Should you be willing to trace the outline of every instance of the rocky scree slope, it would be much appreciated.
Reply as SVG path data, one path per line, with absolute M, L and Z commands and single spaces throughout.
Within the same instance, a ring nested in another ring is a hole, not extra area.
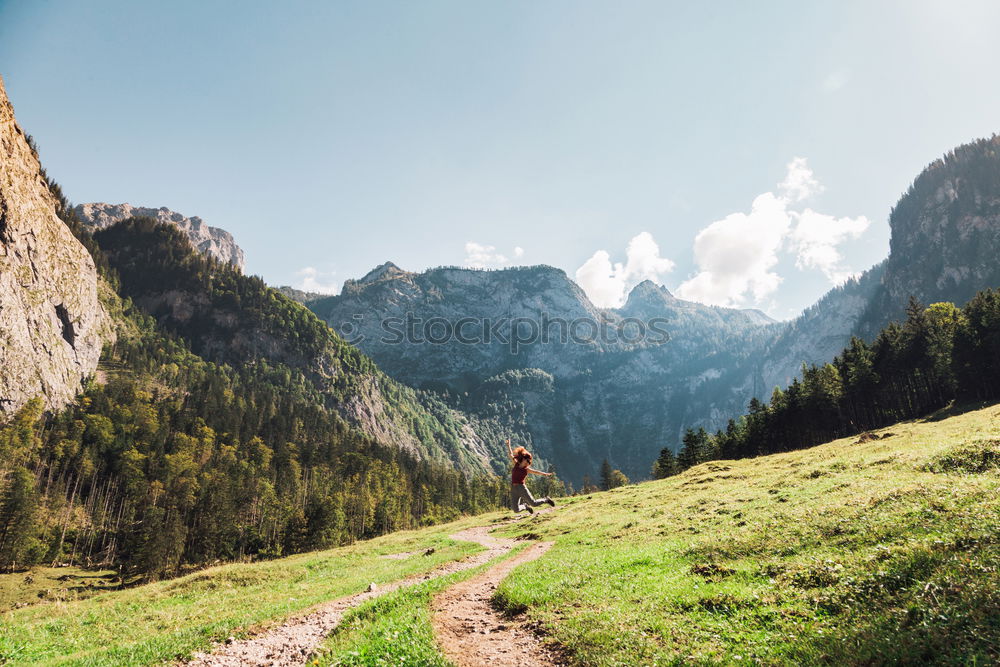
M 99 299 L 100 280 L 92 257 L 57 216 L 54 202 L 36 153 L 16 120 L 4 86 L 0 78 L 0 246 L 0 417 L 11 414 L 37 395 L 43 397 L 47 409 L 56 409 L 71 401 L 80 390 L 82 381 L 94 373 L 104 344 L 113 338 L 113 329 Z

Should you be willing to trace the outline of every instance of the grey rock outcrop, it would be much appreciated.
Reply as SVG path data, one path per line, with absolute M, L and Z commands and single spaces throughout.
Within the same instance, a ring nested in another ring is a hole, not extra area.
M 150 217 L 162 223 L 174 225 L 185 233 L 194 247 L 203 254 L 214 257 L 243 271 L 245 258 L 243 250 L 238 246 L 230 233 L 222 229 L 205 224 L 201 218 L 196 216 L 188 217 L 164 207 L 159 208 L 137 207 L 127 204 L 88 203 L 75 206 L 74 211 L 83 223 L 94 230 L 107 228 L 116 223 L 131 217 Z
M 81 388 L 81 381 L 95 372 L 104 342 L 112 337 L 111 322 L 98 297 L 100 280 L 91 256 L 56 215 L 55 201 L 43 176 L 39 160 L 16 121 L 4 87 L 0 79 L 0 418 L 7 416 L 40 395 L 48 409 L 57 409 L 72 400 Z

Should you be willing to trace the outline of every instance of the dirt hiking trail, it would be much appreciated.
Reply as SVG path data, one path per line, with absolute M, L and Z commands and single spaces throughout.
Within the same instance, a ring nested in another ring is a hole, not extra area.
M 497 565 L 472 579 L 458 583 L 436 597 L 432 605 L 434 630 L 441 648 L 446 657 L 460 667 L 488 665 L 492 667 L 544 667 L 567 664 L 557 649 L 544 644 L 534 630 L 524 622 L 505 619 L 492 607 L 491 598 L 499 583 L 517 566 L 542 556 L 552 545 L 551 541 L 534 544 L 516 556 Z
M 521 518 L 515 519 L 487 526 L 473 527 L 451 535 L 451 539 L 474 542 L 486 547 L 484 551 L 441 565 L 427 573 L 415 575 L 379 586 L 373 590 L 366 591 L 321 604 L 305 615 L 291 619 L 281 625 L 266 629 L 251 638 L 219 644 L 211 653 L 197 653 L 186 665 L 193 667 L 242 667 L 246 665 L 266 665 L 280 667 L 304 665 L 309 657 L 340 622 L 347 611 L 369 600 L 408 586 L 482 565 L 509 552 L 518 541 L 491 536 L 488 531 Z M 520 554 L 515 560 L 521 562 L 525 554 Z M 526 664 L 553 664 L 549 663 L 521 663 Z M 533 546 L 524 553 L 532 552 Z

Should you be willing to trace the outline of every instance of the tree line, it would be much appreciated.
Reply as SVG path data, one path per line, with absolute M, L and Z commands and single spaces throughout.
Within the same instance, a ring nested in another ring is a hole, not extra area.
M 702 428 L 687 430 L 676 456 L 671 448 L 664 448 L 653 465 L 653 477 L 666 477 L 704 461 L 752 457 L 803 448 L 922 416 L 944 407 L 954 401 L 1000 400 L 1000 290 L 989 289 L 979 292 L 961 309 L 950 303 L 936 303 L 926 308 L 911 297 L 903 323 L 891 323 L 880 331 L 870 344 L 856 336 L 830 364 L 803 366 L 801 376 L 784 390 L 776 387 L 768 403 L 752 398 L 745 415 L 729 421 L 726 427 L 711 435 Z

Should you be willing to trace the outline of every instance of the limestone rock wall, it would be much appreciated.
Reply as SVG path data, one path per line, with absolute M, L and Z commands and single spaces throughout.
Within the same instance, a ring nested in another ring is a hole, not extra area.
M 78 392 L 84 379 L 95 372 L 104 342 L 112 336 L 110 321 L 98 298 L 99 277 L 91 256 L 56 215 L 54 200 L 41 173 L 39 161 L 15 119 L 13 109 L 0 78 L 0 419 L 8 416 L 36 396 L 42 396 L 47 408 L 55 409 L 71 401 Z

